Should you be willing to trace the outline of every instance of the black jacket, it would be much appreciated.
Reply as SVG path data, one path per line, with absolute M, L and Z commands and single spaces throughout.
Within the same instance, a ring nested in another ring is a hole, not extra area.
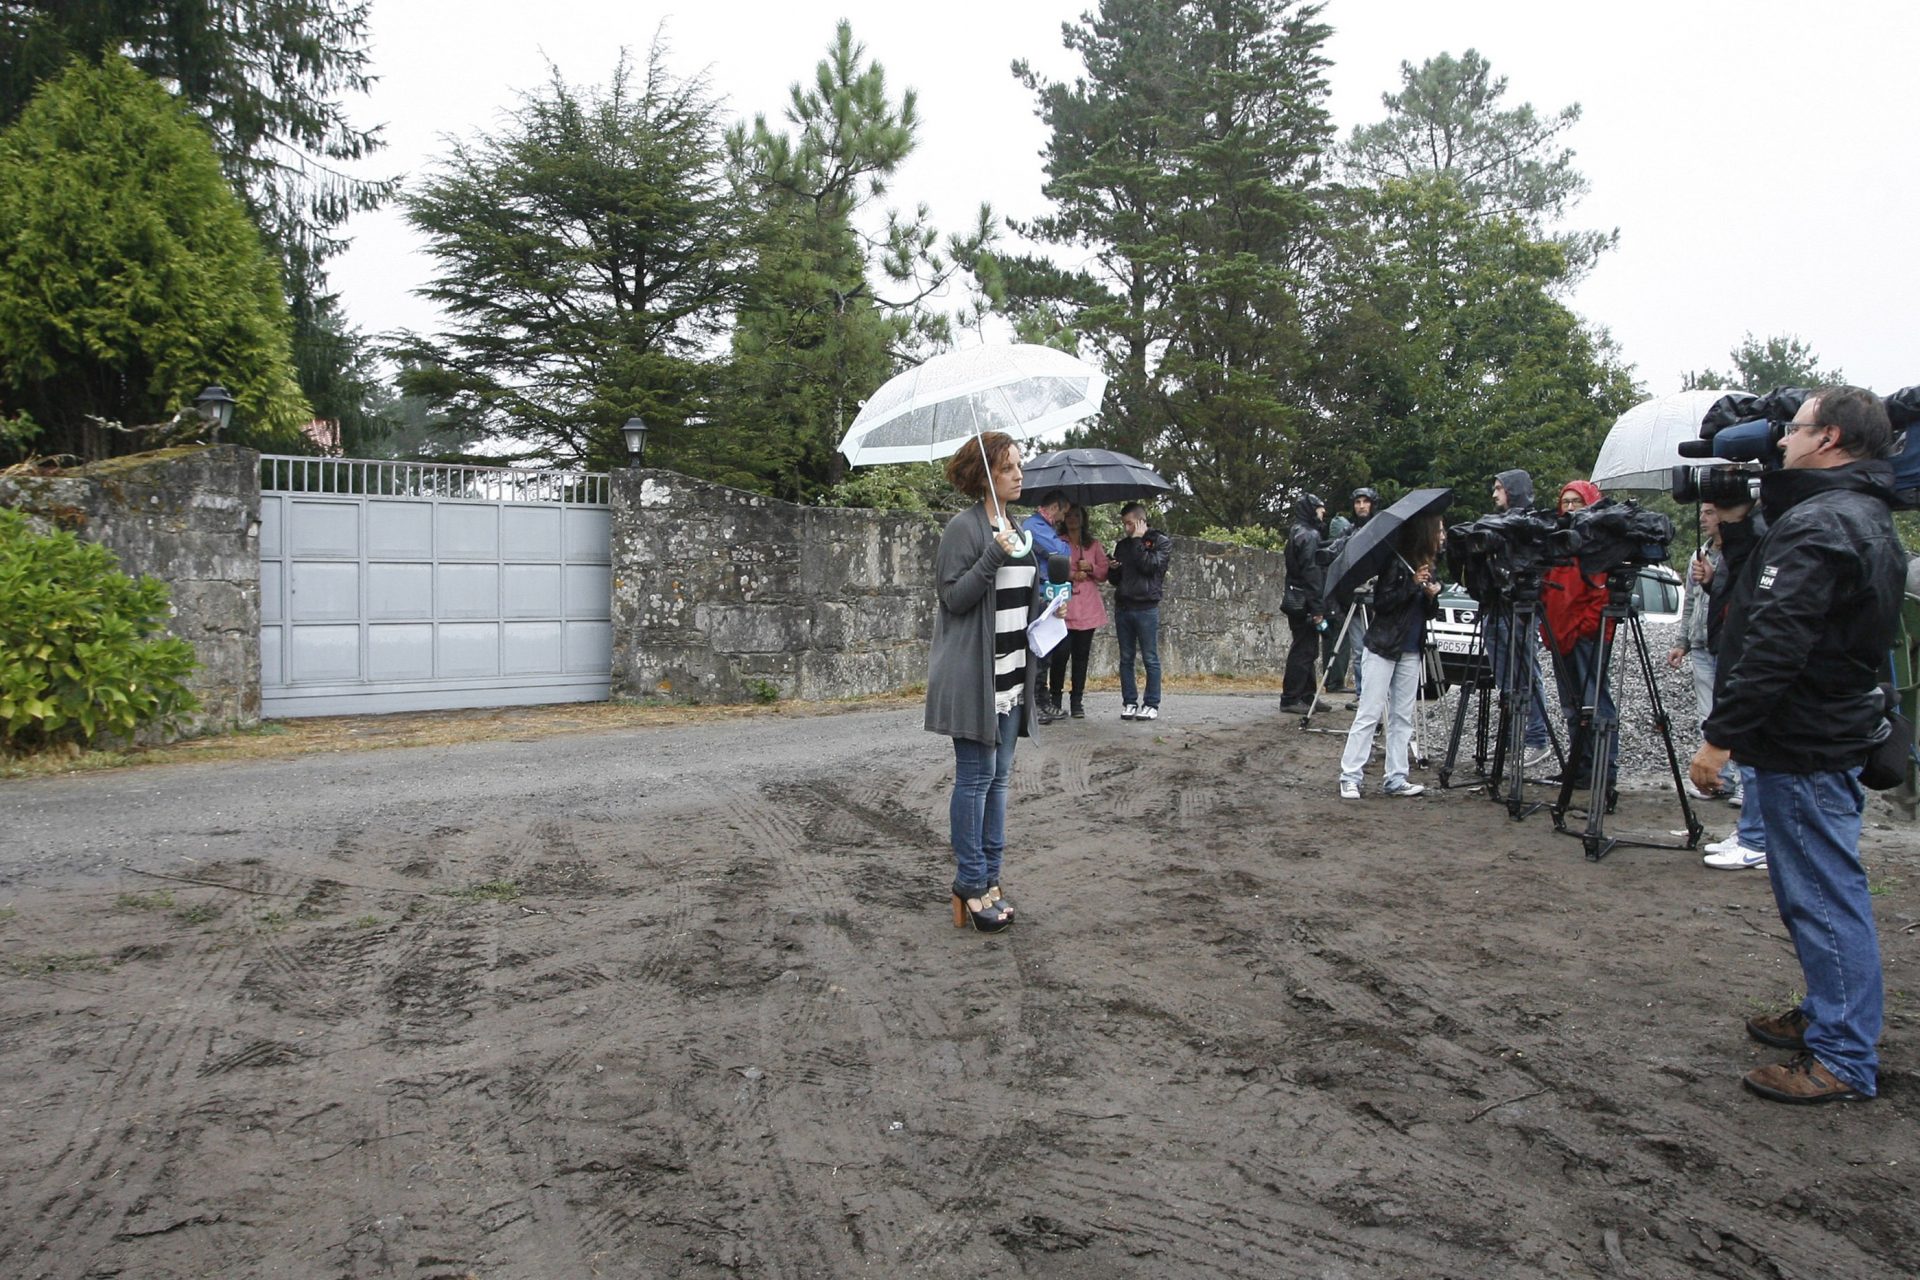
M 1863 764 L 1883 719 L 1882 682 L 1897 627 L 1908 563 L 1891 521 L 1893 469 L 1883 460 L 1866 460 L 1831 469 L 1775 471 L 1763 478 L 1760 501 L 1770 527 L 1741 567 L 1721 639 L 1713 712 L 1703 728 L 1707 741 L 1729 749 L 1742 765 L 1787 773 L 1833 772 Z
M 1429 594 L 1421 588 L 1416 578 L 1396 554 L 1375 581 L 1372 616 L 1363 641 L 1367 649 L 1391 660 L 1397 660 L 1405 651 L 1405 640 L 1416 614 L 1428 619 L 1436 618 L 1440 607 L 1437 594 Z
M 1721 524 L 1721 564 L 1707 590 L 1707 646 L 1710 653 L 1718 656 L 1726 619 L 1740 594 L 1744 567 L 1766 532 L 1768 527 L 1763 511 L 1756 507 L 1744 520 Z M 1750 600 L 1753 586 L 1748 582 L 1744 592 L 1745 598 Z
M 1155 607 L 1162 598 L 1164 578 L 1172 554 L 1172 539 L 1163 532 L 1149 527 L 1142 536 L 1124 538 L 1115 546 L 1109 570 L 1109 579 L 1115 583 L 1115 605 L 1122 609 L 1141 609 Z
M 1291 528 L 1284 555 L 1288 598 L 1299 588 L 1300 608 L 1282 608 L 1290 614 L 1325 615 L 1324 590 L 1325 568 L 1319 561 L 1319 552 L 1323 543 L 1324 528 L 1310 512 L 1297 518 Z

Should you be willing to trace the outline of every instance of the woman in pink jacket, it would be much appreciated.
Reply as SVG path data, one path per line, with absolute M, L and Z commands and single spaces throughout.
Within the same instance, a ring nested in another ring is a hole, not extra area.
M 1068 628 L 1067 640 L 1056 647 L 1050 657 L 1049 680 L 1052 707 L 1058 708 L 1070 658 L 1072 669 L 1070 717 L 1084 718 L 1083 698 L 1089 656 L 1095 631 L 1106 623 L 1107 615 L 1099 584 L 1108 579 L 1109 559 L 1102 545 L 1089 531 L 1084 508 L 1071 503 L 1063 514 L 1061 531 L 1069 547 L 1071 594 L 1062 614 Z

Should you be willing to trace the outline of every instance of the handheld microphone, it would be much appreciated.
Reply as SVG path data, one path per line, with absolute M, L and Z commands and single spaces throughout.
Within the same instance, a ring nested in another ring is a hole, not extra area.
M 1072 584 L 1070 580 L 1071 568 L 1069 555 L 1056 552 L 1048 556 L 1046 567 L 1047 584 L 1046 595 L 1049 600 L 1070 593 Z

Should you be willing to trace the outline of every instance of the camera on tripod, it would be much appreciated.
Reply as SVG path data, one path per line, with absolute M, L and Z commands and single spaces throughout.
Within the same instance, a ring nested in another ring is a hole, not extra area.
M 1509 592 L 1518 579 L 1536 578 L 1546 565 L 1568 562 L 1572 549 L 1568 533 L 1553 516 L 1529 509 L 1487 515 L 1448 528 L 1446 547 L 1450 572 L 1486 610 Z
M 1720 465 L 1677 465 L 1672 468 L 1670 493 L 1675 501 L 1736 505 L 1756 500 L 1760 476 L 1782 465 L 1781 446 L 1789 424 L 1814 390 L 1783 386 L 1761 396 L 1734 392 L 1717 399 L 1703 416 L 1698 439 L 1681 442 L 1676 449 L 1683 457 L 1723 459 Z M 1895 469 L 1895 487 L 1908 507 L 1920 507 L 1920 433 L 1908 429 L 1920 421 L 1920 386 L 1911 386 L 1887 396 L 1884 402 L 1895 434 L 1891 458 Z
M 1675 533 L 1671 519 L 1630 502 L 1603 501 L 1564 520 L 1540 511 L 1526 510 L 1489 515 L 1448 528 L 1447 553 L 1452 574 L 1485 609 L 1513 590 L 1516 583 L 1535 582 L 1546 567 L 1578 562 L 1582 574 L 1606 575 L 1664 562 Z

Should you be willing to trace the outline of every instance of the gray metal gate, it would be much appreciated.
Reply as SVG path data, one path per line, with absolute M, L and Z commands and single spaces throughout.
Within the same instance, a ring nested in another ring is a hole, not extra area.
M 262 458 L 261 587 L 262 715 L 284 717 L 604 700 L 609 696 L 611 649 L 608 479 L 606 475 L 355 460 L 267 456 Z

